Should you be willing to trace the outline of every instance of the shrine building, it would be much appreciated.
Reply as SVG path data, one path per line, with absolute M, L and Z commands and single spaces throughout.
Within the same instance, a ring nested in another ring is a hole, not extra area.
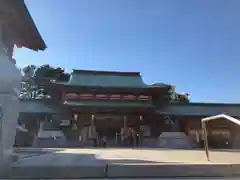
M 141 137 L 141 146 L 148 147 L 158 147 L 158 140 L 163 132 L 180 132 L 186 135 L 192 148 L 201 143 L 202 138 L 201 121 L 202 118 L 214 115 L 224 114 L 238 118 L 240 117 L 240 104 L 203 103 L 173 102 L 169 101 L 169 94 L 172 90 L 172 86 L 167 84 L 158 83 L 151 85 L 145 84 L 139 72 L 118 72 L 102 71 L 80 70 L 73 70 L 70 78 L 68 82 L 59 82 L 53 81 L 47 87 L 47 91 L 51 96 L 51 100 L 27 100 L 22 101 L 24 114 L 23 112 L 21 118 L 25 113 L 32 117 L 32 122 L 34 128 L 30 128 L 32 131 L 32 137 L 37 134 L 40 122 L 50 123 L 52 119 L 60 123 L 54 128 L 62 132 L 67 142 L 81 142 L 78 147 L 93 146 L 93 140 L 97 137 L 107 137 L 107 146 L 121 146 L 120 141 L 131 134 L 135 139 Z M 237 126 L 226 120 L 217 120 L 207 124 L 209 143 L 214 147 L 222 147 L 235 148 L 240 145 L 239 131 Z M 36 127 L 36 121 L 37 117 L 39 121 Z M 32 102 L 31 108 L 28 108 Z
M 167 84 L 159 83 L 151 85 L 144 83 L 139 72 L 117 72 L 82 70 L 73 70 L 69 82 L 52 82 L 44 87 L 52 99 L 35 99 L 27 100 L 21 99 L 20 108 L 20 112 L 18 120 L 18 133 L 15 140 L 15 145 L 24 146 L 28 146 L 47 147 L 51 145 L 55 147 L 59 146 L 58 139 L 62 147 L 72 147 L 101 146 L 100 140 L 105 140 L 108 147 L 117 146 L 160 147 L 169 145 L 160 142 L 168 135 L 175 138 L 177 146 L 183 147 L 182 143 L 183 137 L 189 144 L 188 148 L 202 147 L 202 138 L 201 119 L 205 117 L 224 114 L 240 119 L 240 104 L 206 103 L 178 102 L 170 101 L 169 96 L 173 91 L 173 87 Z M 13 57 L 13 50 L 15 45 L 18 47 L 25 47 L 34 50 L 44 50 L 46 46 L 31 17 L 23 0 L 6 0 L 1 1 L 0 12 L 0 34 L 2 78 L 2 89 L 3 94 L 7 92 L 4 86 L 8 86 L 7 82 L 14 79 L 14 73 L 10 73 L 7 65 L 13 68 L 16 61 Z M 207 133 L 210 146 L 216 148 L 240 148 L 240 130 L 238 126 L 225 119 L 219 119 L 214 121 L 207 123 Z M 9 136 L 8 126 L 10 128 L 12 118 L 9 118 L 2 131 L 3 137 Z M 47 140 L 48 144 L 44 141 L 40 146 L 38 142 L 39 139 Z M 54 139 L 54 141 L 49 141 L 49 137 Z M 60 136 L 65 141 L 60 140 Z

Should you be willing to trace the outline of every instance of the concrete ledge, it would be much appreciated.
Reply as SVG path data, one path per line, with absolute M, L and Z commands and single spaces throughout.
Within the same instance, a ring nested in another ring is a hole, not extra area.
M 13 167 L 7 172 L 3 175 L 0 178 L 12 178 L 35 179 L 46 178 L 59 179 L 66 178 L 71 179 L 76 178 L 145 178 L 159 178 L 163 177 L 167 178 L 186 177 L 229 177 L 240 176 L 240 165 L 231 165 L 227 164 L 219 165 L 206 164 L 202 165 L 187 165 L 179 164 L 175 165 L 155 164 L 157 165 L 141 164 L 126 165 L 122 164 L 110 164 L 106 165 L 92 166 L 94 165 L 86 166 L 27 166 Z
M 0 177 L 1 178 L 11 178 L 32 179 L 37 179 L 50 178 L 57 179 L 68 178 L 66 179 L 75 178 L 104 178 L 106 174 L 104 170 L 106 168 L 103 166 L 72 166 L 74 167 L 68 166 L 62 166 L 64 167 L 59 166 L 51 167 L 53 166 L 45 167 L 41 166 L 37 167 L 28 167 L 24 166 L 26 167 L 14 167 Z
M 231 170 L 231 174 L 234 176 L 240 176 L 240 164 L 231 164 L 233 165 L 229 165 Z
M 208 164 L 206 161 L 206 164 L 194 164 L 172 163 L 155 163 L 151 162 L 147 163 L 143 162 L 129 163 L 129 161 L 123 161 L 120 163 L 115 163 L 119 161 L 110 161 L 96 159 L 95 155 L 89 154 L 85 154 L 77 155 L 73 153 L 68 154 L 56 153 L 46 153 L 46 154 L 28 158 L 24 158 L 13 164 L 12 168 L 11 168 L 5 173 L 0 178 L 15 178 L 32 179 L 49 178 L 47 179 L 56 178 L 54 179 L 71 178 L 119 178 L 156 178 L 167 177 L 171 178 L 180 177 L 227 177 L 240 176 L 240 164 Z
M 231 166 L 227 165 L 166 165 L 160 164 L 162 165 L 110 165 L 108 166 L 108 170 L 107 177 L 112 178 L 117 178 L 115 177 L 124 178 L 129 178 L 133 177 L 135 178 L 146 177 L 150 178 L 163 177 L 221 177 L 225 176 L 223 177 L 229 176 L 227 177 L 238 175 L 232 171 Z
M 14 147 L 13 152 L 20 153 L 29 153 L 44 152 L 54 152 L 63 150 L 65 149 L 59 148 L 15 148 Z

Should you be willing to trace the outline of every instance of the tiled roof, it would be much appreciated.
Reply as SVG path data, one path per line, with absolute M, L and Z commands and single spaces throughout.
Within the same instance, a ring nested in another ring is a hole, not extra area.
M 81 70 L 73 70 L 69 82 L 65 83 L 63 82 L 59 83 L 57 81 L 56 84 L 59 84 L 71 86 L 91 87 L 112 88 L 155 88 L 157 87 L 151 86 L 144 83 L 140 74 L 141 73 L 135 72 L 125 72 L 105 71 L 101 71 Z M 165 85 L 160 86 L 164 88 L 169 87 L 166 85 Z M 157 88 L 161 88 L 158 86 Z
M 74 70 L 70 79 L 69 83 L 73 85 L 84 86 L 91 86 L 110 87 L 145 87 L 147 86 L 143 81 L 139 73 L 127 73 L 117 72 L 97 71 L 90 71 Z
M 157 113 L 165 115 L 190 116 L 211 116 L 221 114 L 225 114 L 231 116 L 239 116 L 240 118 L 240 104 L 228 104 L 208 103 L 187 103 L 185 104 L 177 103 L 175 104 L 169 104 L 165 106 L 158 109 L 157 112 Z

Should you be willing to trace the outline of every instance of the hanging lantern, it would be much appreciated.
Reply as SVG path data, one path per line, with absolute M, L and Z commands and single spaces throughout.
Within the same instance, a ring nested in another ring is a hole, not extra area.
M 143 116 L 140 116 L 140 121 L 143 121 Z
M 91 118 L 91 126 L 94 126 L 95 122 L 95 115 L 92 115 Z
M 77 121 L 78 119 L 78 114 L 76 113 L 74 113 L 74 120 Z

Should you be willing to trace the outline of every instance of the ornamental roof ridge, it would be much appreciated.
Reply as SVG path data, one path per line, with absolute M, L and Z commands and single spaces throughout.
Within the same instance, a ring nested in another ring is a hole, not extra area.
M 107 75 L 113 75 L 128 76 L 141 76 L 140 72 L 129 72 L 125 71 L 127 72 L 121 71 L 113 71 L 97 70 L 87 70 L 77 69 L 73 69 L 72 73 L 78 73 L 87 74 L 91 74 L 102 75 L 100 74 Z

